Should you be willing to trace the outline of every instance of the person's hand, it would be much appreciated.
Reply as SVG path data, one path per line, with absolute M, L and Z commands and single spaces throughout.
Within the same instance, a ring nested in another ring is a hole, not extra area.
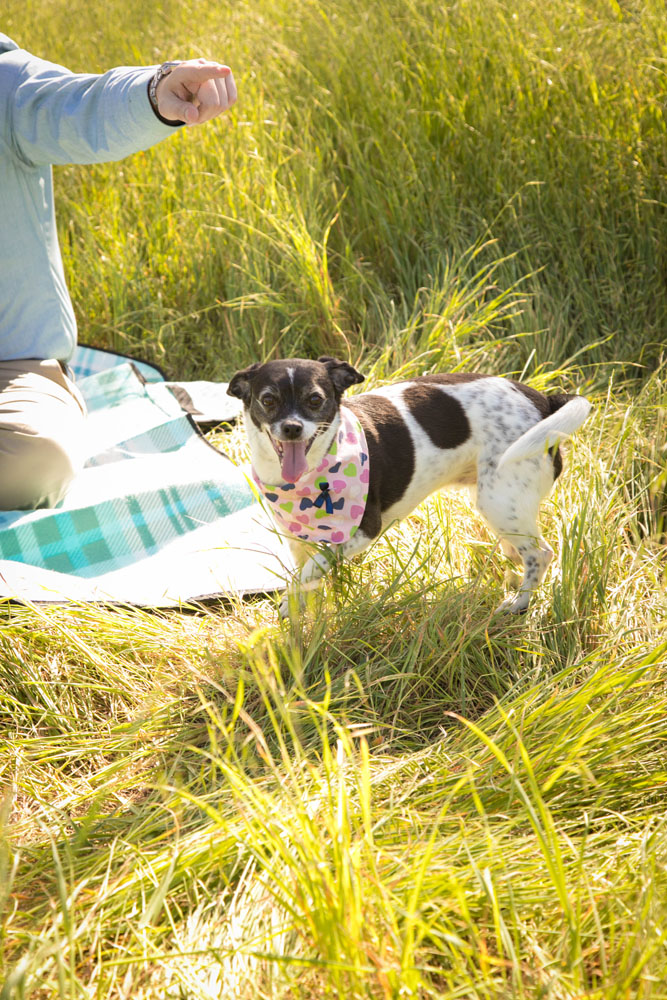
M 202 124 L 229 109 L 236 101 L 237 91 L 232 72 L 228 66 L 202 59 L 183 61 L 174 67 L 170 73 L 159 81 L 155 93 L 159 112 L 162 117 L 170 121 L 182 121 L 187 125 Z

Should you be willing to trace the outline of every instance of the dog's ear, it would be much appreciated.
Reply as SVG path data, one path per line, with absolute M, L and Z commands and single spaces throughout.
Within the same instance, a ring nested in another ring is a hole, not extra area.
M 251 394 L 251 384 L 253 377 L 261 366 L 260 363 L 255 363 L 249 367 L 234 374 L 228 385 L 227 394 L 240 399 L 246 404 L 249 402 Z
M 317 359 L 319 363 L 324 364 L 333 383 L 338 393 L 341 394 L 351 385 L 360 383 L 364 381 L 364 376 L 348 363 L 328 356 L 323 356 Z

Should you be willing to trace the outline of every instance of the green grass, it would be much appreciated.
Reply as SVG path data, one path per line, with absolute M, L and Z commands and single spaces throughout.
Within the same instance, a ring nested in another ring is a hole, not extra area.
M 8 0 L 2 28 L 27 48 L 81 71 L 199 54 L 229 61 L 239 81 L 239 105 L 223 120 L 117 164 L 56 169 L 60 238 L 83 340 L 159 361 L 171 375 L 225 380 L 237 366 L 274 355 L 336 353 L 362 366 L 371 385 L 423 371 L 462 369 L 521 375 L 535 387 L 585 390 L 596 409 L 566 451 L 566 468 L 541 518 L 558 559 L 522 620 L 494 618 L 507 564 L 461 494 L 435 496 L 312 599 L 298 623 L 280 623 L 271 598 L 166 613 L 94 607 L 0 608 L 0 998 L 142 1000 L 422 998 L 614 1000 L 667 998 L 667 652 L 666 618 L 667 416 L 667 22 L 659 2 L 488 2 L 259 0 L 253 5 L 85 3 Z M 245 455 L 242 431 L 212 435 L 233 457 Z

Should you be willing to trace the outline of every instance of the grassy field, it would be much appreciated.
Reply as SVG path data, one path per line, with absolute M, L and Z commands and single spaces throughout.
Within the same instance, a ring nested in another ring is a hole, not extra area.
M 372 0 L 266 0 L 228 5 L 167 0 L 158 8 L 119 0 L 6 0 L 0 27 L 22 45 L 80 72 L 205 54 L 234 67 L 241 99 L 230 116 L 202 130 L 182 130 L 157 148 L 117 164 L 56 169 L 59 231 L 82 340 L 158 361 L 172 376 L 227 380 L 236 367 L 272 355 L 335 353 L 362 367 L 371 386 L 403 374 L 455 369 L 519 375 L 536 387 L 584 391 L 596 410 L 566 450 L 566 469 L 543 512 L 544 532 L 558 556 L 530 611 L 519 620 L 494 617 L 507 565 L 461 494 L 434 497 L 313 600 L 299 623 L 279 623 L 273 598 L 168 613 L 95 607 L 3 608 L 0 650 L 0 1000 L 205 1000 L 405 998 L 612 1000 L 667 998 L 667 600 L 667 17 L 659 0 L 514 0 Z M 212 438 L 233 456 L 244 456 L 239 428 Z

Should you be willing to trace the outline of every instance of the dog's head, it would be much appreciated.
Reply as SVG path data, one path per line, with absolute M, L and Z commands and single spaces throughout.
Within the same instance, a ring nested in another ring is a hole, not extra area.
M 363 376 L 348 363 L 329 357 L 321 357 L 316 361 L 301 359 L 286 359 L 254 364 L 232 376 L 227 392 L 243 401 L 248 435 L 255 470 L 261 481 L 295 483 L 310 469 L 317 466 L 327 451 L 337 425 L 340 401 L 343 393 L 349 386 L 363 381 Z

